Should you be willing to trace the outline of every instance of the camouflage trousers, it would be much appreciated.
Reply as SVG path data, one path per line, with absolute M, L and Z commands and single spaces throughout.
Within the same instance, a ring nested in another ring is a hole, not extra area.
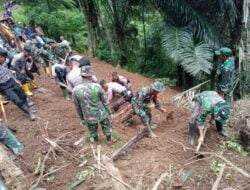
M 103 133 L 106 137 L 107 136 L 111 135 L 112 131 L 111 125 L 111 121 L 110 118 L 105 118 L 105 119 L 101 121 L 98 123 L 87 123 L 87 127 L 89 131 L 89 135 L 90 139 L 91 137 L 95 138 L 93 137 L 98 137 L 98 125 L 100 124 L 102 128 Z
M 134 112 L 137 116 L 139 116 L 142 122 L 145 126 L 149 125 L 151 122 L 152 115 L 151 113 L 151 109 L 146 105 L 142 105 L 136 102 L 135 98 L 131 98 L 133 99 L 132 102 L 133 102 L 132 105 Z
M 23 152 L 24 147 L 16 138 L 9 130 L 9 129 L 2 124 L 0 124 L 0 141 L 5 145 L 12 150 L 14 154 L 19 154 Z

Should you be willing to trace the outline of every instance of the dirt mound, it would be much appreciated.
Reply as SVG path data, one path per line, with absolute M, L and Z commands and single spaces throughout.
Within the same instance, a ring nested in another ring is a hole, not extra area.
M 36 181 L 37 177 L 34 173 L 40 160 L 44 158 L 47 153 L 50 146 L 46 139 L 55 139 L 61 137 L 58 143 L 64 150 L 56 150 L 49 158 L 46 163 L 45 173 L 52 171 L 58 167 L 66 166 L 59 171 L 51 175 L 46 177 L 40 182 L 40 186 L 44 187 L 50 190 L 59 190 L 64 189 L 70 184 L 77 180 L 79 176 L 87 176 L 87 180 L 76 189 L 113 189 L 109 182 L 109 176 L 97 174 L 92 174 L 95 169 L 95 163 L 90 146 L 85 140 L 87 133 L 87 129 L 80 126 L 80 120 L 77 115 L 72 101 L 67 102 L 63 99 L 61 91 L 55 84 L 52 78 L 44 74 L 36 79 L 47 91 L 46 93 L 35 92 L 35 97 L 32 98 L 36 104 L 38 120 L 34 122 L 30 122 L 21 111 L 17 110 L 15 106 L 10 104 L 6 107 L 10 125 L 18 129 L 16 135 L 25 146 L 25 153 L 23 161 L 15 161 L 29 178 L 30 182 Z M 171 97 L 177 92 L 167 87 L 165 92 L 161 94 L 160 99 L 164 107 L 169 111 L 166 115 L 153 110 L 153 122 L 158 123 L 155 132 L 158 138 L 154 139 L 145 139 L 136 145 L 117 161 L 115 165 L 120 171 L 125 182 L 135 188 L 140 180 L 143 182 L 142 189 L 150 189 L 163 171 L 168 170 L 171 165 L 173 175 L 181 174 L 183 163 L 186 163 L 194 155 L 192 151 L 184 150 L 181 144 L 188 147 L 187 140 L 187 129 L 190 112 L 177 107 L 171 103 Z M 210 170 L 210 161 L 193 163 L 191 167 L 184 167 L 184 169 L 192 171 L 191 178 L 183 187 L 191 189 L 211 189 L 211 186 L 216 177 Z M 131 79 L 133 91 L 135 91 L 144 86 L 150 85 L 153 81 L 138 74 L 133 74 L 100 61 L 92 59 L 94 69 L 99 80 L 104 79 L 109 80 L 112 72 L 115 71 Z M 110 155 L 123 144 L 137 133 L 136 125 L 141 122 L 134 116 L 131 123 L 127 125 L 114 126 L 117 141 L 110 146 L 106 145 L 105 140 L 101 138 L 102 154 Z M 212 150 L 217 152 L 219 142 L 223 139 L 216 133 L 215 129 L 210 129 L 206 138 L 206 145 L 202 149 L 208 151 Z M 236 188 L 248 186 L 248 181 L 244 180 L 237 174 L 228 169 L 234 176 L 235 183 L 223 182 L 223 187 L 231 186 Z M 238 157 L 234 159 L 246 170 L 250 173 L 249 158 L 244 158 Z M 75 147 L 74 143 L 84 136 L 84 145 Z M 164 182 L 160 189 L 168 189 L 169 183 Z M 81 167 L 80 157 L 87 163 Z

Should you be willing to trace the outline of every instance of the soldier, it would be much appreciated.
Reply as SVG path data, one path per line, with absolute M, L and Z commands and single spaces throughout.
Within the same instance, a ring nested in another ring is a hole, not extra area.
M 20 86 L 18 81 L 16 81 L 16 80 L 11 71 L 11 70 L 8 69 L 3 67 L 2 65 L 5 61 L 5 60 L 8 55 L 6 51 L 0 50 L 0 91 L 10 100 L 15 104 L 23 111 L 27 114 L 28 114 L 29 118 L 33 121 L 35 120 L 35 116 L 31 111 L 29 107 L 29 102 L 28 104 L 27 98 L 24 92 Z M 32 104 L 31 102 L 30 107 Z
M 141 120 L 144 125 L 148 130 L 149 131 L 148 136 L 151 138 L 157 136 L 152 132 L 151 125 L 151 120 L 152 116 L 151 114 L 151 110 L 148 106 L 152 99 L 153 101 L 156 109 L 160 110 L 160 111 L 165 113 L 167 111 L 163 108 L 162 108 L 160 103 L 158 100 L 158 94 L 164 90 L 164 85 L 160 82 L 156 82 L 152 84 L 151 87 L 147 87 L 143 88 L 131 99 L 131 103 L 135 114 L 139 116 Z
M 222 48 L 216 51 L 215 50 L 215 55 L 217 55 L 219 59 L 219 63 L 216 75 L 216 91 L 225 99 L 226 103 L 228 103 L 231 107 L 232 94 L 235 77 L 235 67 L 233 58 L 231 56 L 232 52 L 231 49 L 227 48 Z
M 102 129 L 107 141 L 111 143 L 111 131 L 112 133 L 111 124 L 111 114 L 105 94 L 102 88 L 99 84 L 92 82 L 92 77 L 94 73 L 90 67 L 81 67 L 81 75 L 83 79 L 83 84 L 76 86 L 73 91 L 73 97 L 74 101 L 78 114 L 83 122 L 86 122 L 88 127 L 90 140 L 92 142 L 98 142 L 98 124 L 102 125 Z
M 6 126 L 5 124 L 0 121 L 0 141 L 10 149 L 11 149 L 14 154 L 18 155 L 22 155 L 24 147 L 16 138 L 9 130 Z
M 122 96 L 120 100 L 115 104 L 113 108 L 115 112 L 119 110 L 120 106 L 121 106 L 125 103 L 130 101 L 132 97 L 133 96 L 132 91 L 128 90 L 123 86 L 118 83 L 114 82 L 109 82 L 108 84 L 105 80 L 101 80 L 103 81 L 100 81 L 100 84 L 106 93 L 107 93 L 108 97 L 108 102 L 110 103 L 114 96 L 114 95 L 118 95 Z
M 189 125 L 189 141 L 190 145 L 194 145 L 195 143 L 195 139 L 197 128 L 199 133 L 199 137 L 198 141 L 199 141 L 203 142 L 204 138 L 203 130 L 205 125 L 206 119 L 206 118 L 210 113 L 213 116 L 216 122 L 216 127 L 218 132 L 223 136 L 227 136 L 227 132 L 225 130 L 223 126 L 224 125 L 226 124 L 230 114 L 230 108 L 223 98 L 216 92 L 214 91 L 205 91 L 201 93 L 196 95 L 193 100 L 194 104 L 190 122 Z
M 117 75 L 119 74 L 117 72 L 113 72 L 112 75 L 112 82 L 116 82 L 120 84 L 128 89 L 132 90 L 131 89 L 131 84 L 130 80 L 125 77 L 121 75 Z
M 50 50 L 51 54 L 53 54 L 58 61 L 62 61 L 61 60 L 66 58 L 67 54 L 68 52 L 69 54 L 69 50 L 67 45 L 61 43 L 57 43 L 53 40 L 51 39 L 47 39 L 46 43 L 50 46 Z

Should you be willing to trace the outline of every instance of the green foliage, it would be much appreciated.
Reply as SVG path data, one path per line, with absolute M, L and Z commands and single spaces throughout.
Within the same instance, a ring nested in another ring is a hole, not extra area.
M 221 149 L 224 151 L 228 149 L 229 149 L 233 150 L 237 152 L 242 156 L 247 156 L 248 154 L 249 153 L 245 151 L 243 146 L 241 144 L 240 145 L 238 140 L 237 138 L 233 138 L 233 139 L 227 141 L 223 141 L 221 145 Z
M 167 27 L 165 31 L 164 32 L 162 43 L 163 46 L 166 50 L 166 54 L 177 64 L 181 64 L 186 72 L 190 73 L 191 75 L 195 76 L 202 71 L 209 74 L 212 68 L 213 52 L 212 46 L 210 44 L 202 43 L 204 42 L 195 43 L 192 33 L 189 32 L 184 29 L 171 27 Z
M 158 81 L 163 83 L 164 85 L 172 87 L 176 86 L 177 80 L 175 79 L 172 80 L 168 78 L 158 78 L 154 80 L 157 81 Z
M 86 169 L 82 171 L 78 174 L 78 178 L 79 180 L 82 179 L 87 179 L 89 177 L 93 176 L 95 171 L 95 167 L 91 166 L 88 166 L 87 169 Z
M 218 160 L 212 159 L 211 163 L 210 164 L 210 169 L 214 172 L 218 174 L 220 170 L 221 166 L 221 165 Z
M 112 60 L 111 56 L 111 52 L 109 48 L 108 43 L 107 41 L 102 41 L 99 45 L 97 49 L 96 50 L 95 55 L 100 59 L 104 60 L 108 62 L 111 62 Z

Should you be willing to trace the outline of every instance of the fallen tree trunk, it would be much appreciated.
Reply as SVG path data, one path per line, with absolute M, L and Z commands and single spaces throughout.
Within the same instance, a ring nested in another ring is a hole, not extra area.
M 116 160 L 117 160 L 119 156 L 125 152 L 125 151 L 131 147 L 136 143 L 142 140 L 148 133 L 148 132 L 147 128 L 144 128 L 139 134 L 133 137 L 124 145 L 119 149 L 112 155 L 111 159 L 115 161 Z
M 17 167 L 14 163 L 9 157 L 6 150 L 5 150 L 3 146 L 0 145 L 0 165 L 1 175 L 4 177 L 6 185 L 9 189 L 16 190 L 21 190 L 28 189 L 27 186 L 27 180 L 20 168 Z
M 127 189 L 125 185 L 122 183 L 121 182 L 123 182 L 123 180 L 118 168 L 117 168 L 113 165 L 113 161 L 111 159 L 104 155 L 103 157 L 102 155 L 102 159 L 103 165 L 104 165 L 106 170 L 114 176 L 119 179 L 120 182 L 117 181 L 117 179 L 112 178 L 112 181 L 114 189 L 125 190 Z
M 119 112 L 114 115 L 113 120 L 117 122 L 115 123 L 123 123 L 127 120 L 132 116 L 134 112 L 130 104 L 129 104 Z

